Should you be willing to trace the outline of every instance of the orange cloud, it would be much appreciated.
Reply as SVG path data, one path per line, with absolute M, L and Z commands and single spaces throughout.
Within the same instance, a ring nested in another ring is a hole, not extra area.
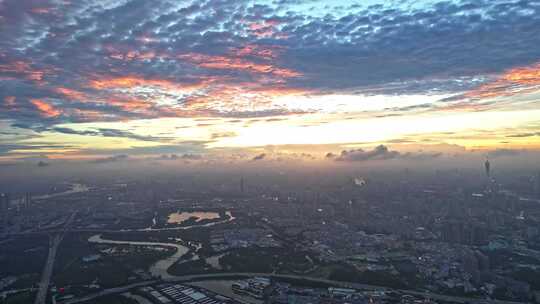
M 120 96 L 116 96 L 111 99 L 105 100 L 106 103 L 120 108 L 125 111 L 131 112 L 146 113 L 151 107 L 152 109 L 152 104 L 145 101 L 133 98 L 124 97 Z
M 71 89 L 62 87 L 57 87 L 59 88 L 55 88 L 54 91 L 68 98 L 68 99 L 81 101 L 87 99 L 87 97 L 85 93 Z
M 473 98 L 488 98 L 502 96 L 511 96 L 520 93 L 525 93 L 538 90 L 540 85 L 540 62 L 528 67 L 522 67 L 511 69 L 505 72 L 494 81 L 480 86 L 477 88 L 465 94 L 466 97 Z
M 301 76 L 301 74 L 295 71 L 283 68 L 279 68 L 269 64 L 261 64 L 238 58 L 234 58 L 223 56 L 215 56 L 193 53 L 181 55 L 178 57 L 204 68 L 235 70 L 264 74 L 271 74 L 282 77 L 288 78 Z
M 216 86 L 209 90 L 204 95 L 192 96 L 184 105 L 191 110 L 216 110 L 221 112 L 236 111 L 252 111 L 277 109 L 273 103 L 276 97 L 307 94 L 309 92 L 302 89 L 282 87 L 271 87 L 262 86 L 257 83 L 239 83 L 235 85 L 226 85 Z
M 105 77 L 101 79 L 95 80 L 90 81 L 89 86 L 95 89 L 106 89 L 125 88 L 129 88 L 141 86 L 154 86 L 173 89 L 177 89 L 183 87 L 176 83 L 167 80 L 155 79 L 147 79 L 139 77 L 133 76 L 126 76 L 124 77 L 115 77 L 111 78 Z
M 216 80 L 216 78 L 208 77 L 196 81 L 192 83 L 179 83 L 164 79 L 151 79 L 135 76 L 113 77 L 108 77 L 96 76 L 97 79 L 91 80 L 88 85 L 90 87 L 97 90 L 110 89 L 126 89 L 138 87 L 158 87 L 162 89 L 171 91 L 176 90 L 187 91 L 191 91 L 203 88 Z
M 57 109 L 50 104 L 40 99 L 31 99 L 30 101 L 45 117 L 50 118 L 56 117 L 60 115 L 61 111 Z
M 206 77 L 192 83 L 179 83 L 163 79 L 149 79 L 136 76 L 113 77 L 94 75 L 92 80 L 88 83 L 88 87 L 98 90 L 104 90 L 106 95 L 99 94 L 94 100 L 98 103 L 105 104 L 115 107 L 125 112 L 135 113 L 140 114 L 146 117 L 173 117 L 186 115 L 191 110 L 186 108 L 173 107 L 158 103 L 161 97 L 169 99 L 173 96 L 179 96 L 196 95 L 203 91 L 210 90 L 213 84 L 219 81 L 225 81 L 225 77 Z M 152 92 L 150 95 L 145 94 L 141 95 L 135 90 L 131 90 L 142 87 L 150 88 Z M 117 113 L 115 116 L 123 116 L 124 114 Z M 68 90 L 65 94 L 72 94 Z
M 154 105 L 151 101 L 144 100 L 136 98 L 128 94 L 108 93 L 106 99 L 99 96 L 91 98 L 92 102 L 100 104 L 106 104 L 120 109 L 126 112 L 132 112 L 149 116 L 155 116 Z M 121 77 L 119 78 L 111 78 L 108 80 L 97 80 L 91 83 L 91 87 L 98 89 L 128 88 L 134 86 L 147 85 L 171 87 L 175 85 L 171 82 L 160 80 L 154 80 L 150 81 L 133 77 Z M 100 111 L 93 110 L 71 109 L 70 113 L 81 119 L 88 120 L 101 120 L 107 115 Z M 89 98 L 88 94 L 75 90 L 58 86 L 54 91 L 72 100 L 76 100 L 86 102 Z M 115 114 L 109 116 L 119 116 Z
M 536 85 L 540 84 L 540 62 L 530 67 L 512 69 L 502 77 L 505 80 L 510 81 L 521 84 Z

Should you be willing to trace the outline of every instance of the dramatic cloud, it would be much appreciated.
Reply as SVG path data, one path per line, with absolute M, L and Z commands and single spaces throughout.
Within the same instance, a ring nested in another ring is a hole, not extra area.
M 164 0 L 31 1 L 3 0 L 0 4 L 0 125 L 11 134 L 0 134 L 1 142 L 24 145 L 27 137 L 65 140 L 85 151 L 79 136 L 96 142 L 102 139 L 122 139 L 125 150 L 144 148 L 152 142 L 171 145 L 199 136 L 219 144 L 204 146 L 210 148 L 236 143 L 244 147 L 274 144 L 280 140 L 289 145 L 294 137 L 300 143 L 334 143 L 359 142 L 387 142 L 397 137 L 420 133 L 455 131 L 460 128 L 478 130 L 476 122 L 483 120 L 493 129 L 498 122 L 494 113 L 507 112 L 515 134 L 498 134 L 515 145 L 523 145 L 524 134 L 535 134 L 538 130 L 520 130 L 521 126 L 531 122 L 521 111 L 538 111 L 540 94 L 540 7 L 536 1 L 446 0 L 422 1 L 336 1 L 186 1 Z M 395 153 L 382 149 L 374 151 L 350 151 L 335 158 L 353 159 L 396 158 Z M 394 134 L 383 127 L 376 127 L 377 134 L 359 133 L 353 138 L 342 135 L 362 124 L 373 126 L 375 121 L 381 122 L 377 126 L 392 125 L 391 130 L 408 129 L 407 134 Z M 151 120 L 166 130 L 124 129 L 110 125 Z M 188 125 L 183 132 L 166 128 L 173 118 Z M 191 120 L 200 118 L 222 119 L 207 125 L 193 125 Z M 431 123 L 430 118 L 441 118 L 442 124 Z M 482 145 L 495 146 L 492 140 Z
M 537 91 L 540 86 L 540 63 L 535 64 L 530 66 L 511 69 L 507 71 L 497 79 L 495 81 L 484 84 L 466 94 L 467 97 L 476 98 L 483 98 L 503 96 L 512 96 L 520 93 Z
M 43 158 L 43 153 L 46 152 L 52 154 L 64 153 L 64 152 L 74 148 L 73 146 L 58 143 L 38 143 L 16 144 L 4 144 L 0 142 L 0 155 L 15 155 L 22 152 L 27 155 L 38 155 Z
M 387 147 L 383 145 L 379 145 L 372 150 L 365 150 L 361 149 L 347 150 L 342 151 L 339 156 L 329 153 L 325 157 L 329 159 L 333 159 L 336 161 L 350 161 L 354 162 L 358 161 L 379 160 L 385 160 L 399 158 L 403 158 L 419 160 L 423 160 L 437 158 L 443 154 L 439 152 L 423 152 L 421 151 L 413 153 L 413 152 L 400 153 L 400 152 L 391 150 Z
M 507 137 L 514 138 L 522 138 L 533 137 L 540 136 L 540 132 L 528 132 L 530 133 L 526 133 L 512 134 L 507 136 Z
M 327 159 L 331 159 L 337 157 L 337 155 L 331 152 L 328 152 L 325 156 Z
M 39 99 L 31 99 L 30 101 L 41 113 L 45 118 L 51 118 L 59 116 L 61 113 L 61 111 L 57 109 L 52 105 L 46 102 Z
M 39 161 L 37 165 L 39 167 L 46 167 L 50 165 L 50 164 L 44 161 Z
M 360 161 L 373 160 L 390 159 L 398 157 L 400 153 L 396 151 L 390 151 L 387 147 L 383 145 L 379 145 L 372 150 L 368 151 L 361 149 L 352 150 L 346 151 L 347 150 L 342 151 L 340 155 L 334 160 L 339 161 Z
M 188 160 L 201 160 L 203 158 L 202 155 L 198 154 L 191 154 L 187 153 L 189 154 L 184 154 L 180 157 L 183 159 Z
M 142 141 L 150 141 L 163 142 L 171 139 L 164 137 L 158 137 L 138 135 L 131 132 L 117 129 L 99 128 L 95 130 L 87 130 L 79 131 L 68 128 L 62 127 L 55 127 L 49 130 L 56 132 L 67 134 L 93 136 L 112 137 L 116 137 L 129 138 Z
M 258 155 L 257 155 L 251 159 L 254 161 L 256 161 L 265 159 L 267 155 L 265 154 L 267 153 L 262 153 Z
M 178 159 L 178 155 L 174 154 L 166 155 L 168 154 L 164 154 L 160 156 L 156 159 L 159 160 L 176 160 Z
M 120 155 L 116 155 L 108 157 L 102 158 L 97 159 L 92 162 L 96 163 L 108 163 L 115 162 L 124 161 L 129 159 L 129 156 L 124 154 Z

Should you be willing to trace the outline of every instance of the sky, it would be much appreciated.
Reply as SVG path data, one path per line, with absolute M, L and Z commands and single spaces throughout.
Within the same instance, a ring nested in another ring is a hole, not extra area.
M 280 0 L 251 1 L 237 0 L 182 1 L 114 0 L 78 1 L 74 0 L 0 0 L 0 162 L 43 159 L 115 161 L 133 157 L 154 157 L 196 160 L 212 157 L 229 160 L 259 161 L 286 157 L 329 160 L 337 162 L 396 159 L 417 160 L 474 152 L 490 157 L 536 153 L 540 148 L 540 1 L 512 0 L 395 1 L 369 0 L 358 1 Z

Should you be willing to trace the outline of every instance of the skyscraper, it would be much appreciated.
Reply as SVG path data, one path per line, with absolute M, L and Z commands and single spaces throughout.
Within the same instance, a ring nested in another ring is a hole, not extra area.
M 32 201 L 31 195 L 30 193 L 26 193 L 25 197 L 24 208 L 26 210 L 28 210 L 30 207 L 31 199 Z
M 10 198 L 9 200 L 9 195 L 5 193 L 1 193 L 3 194 L 0 194 L 0 207 L 2 214 L 2 229 L 4 233 L 7 232 L 8 224 L 8 212 L 9 204 Z
M 485 169 L 486 175 L 489 179 L 491 175 L 490 169 L 491 171 L 491 166 L 489 160 L 490 159 L 486 159 L 485 164 Z

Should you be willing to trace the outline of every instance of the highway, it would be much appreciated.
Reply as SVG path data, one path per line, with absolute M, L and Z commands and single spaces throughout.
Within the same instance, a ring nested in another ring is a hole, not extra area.
M 66 229 L 66 227 L 61 229 L 39 230 L 26 231 L 24 232 L 9 233 L 8 236 L 14 237 L 18 236 L 39 235 L 55 233 L 74 232 L 85 233 L 83 232 L 100 233 L 117 233 L 140 232 L 157 232 L 162 231 L 185 230 L 193 229 L 195 228 L 208 227 L 233 221 L 236 218 L 231 217 L 221 221 L 212 222 L 204 224 L 197 225 L 183 226 L 178 227 L 156 228 L 123 229 L 119 230 L 96 228 L 84 228 Z
M 35 299 L 34 304 L 45 304 L 49 285 L 51 276 L 53 272 L 56 255 L 58 248 L 67 230 L 73 221 L 76 215 L 75 211 L 66 222 L 64 229 L 60 232 L 52 235 L 50 235 L 49 244 L 49 250 L 47 259 L 39 284 L 39 288 Z
M 57 234 L 50 238 L 49 243 L 49 249 L 48 256 L 41 278 L 37 295 L 34 302 L 36 304 L 43 304 L 46 302 L 46 298 L 49 284 L 51 275 L 52 275 L 54 263 L 58 246 L 62 239 L 61 234 Z
M 435 300 L 447 301 L 451 302 L 460 303 L 483 304 L 487 303 L 502 304 L 523 304 L 518 302 L 495 300 L 491 300 L 442 295 L 438 294 L 408 290 L 392 289 L 387 287 L 347 282 L 337 281 L 294 275 L 279 274 L 257 273 L 221 273 L 217 274 L 208 274 L 180 276 L 164 282 L 181 283 L 197 281 L 210 280 L 229 279 L 232 277 L 244 278 L 253 277 L 269 277 L 277 279 L 284 279 L 305 280 L 318 283 L 323 283 L 336 286 L 361 290 L 386 291 L 399 291 L 405 293 L 412 294 Z M 126 292 L 134 288 L 151 285 L 162 281 L 152 280 L 104 290 L 81 298 L 68 300 L 60 303 L 65 304 L 70 304 L 83 303 L 90 300 L 104 296 L 119 293 Z
M 97 293 L 91 294 L 81 298 L 77 299 L 73 299 L 66 301 L 60 303 L 64 304 L 69 304 L 80 303 L 88 301 L 97 298 L 107 295 L 125 292 L 134 288 L 150 285 L 154 284 L 158 282 L 157 280 L 153 280 L 151 281 L 145 281 L 124 286 L 104 290 Z

